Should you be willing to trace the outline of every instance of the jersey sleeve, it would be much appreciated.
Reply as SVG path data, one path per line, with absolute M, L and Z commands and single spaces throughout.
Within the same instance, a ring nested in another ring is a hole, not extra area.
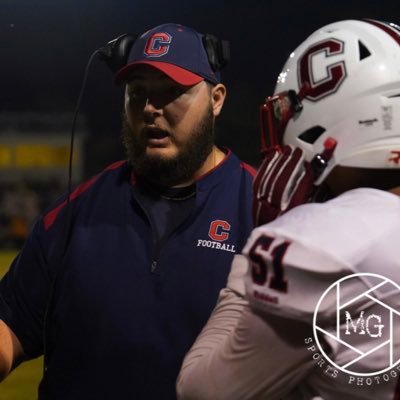
M 48 297 L 50 279 L 47 270 L 47 264 L 42 246 L 41 239 L 42 223 L 40 219 L 35 225 L 31 233 L 18 256 L 14 260 L 9 270 L 5 275 L 0 282 L 0 317 L 14 333 L 21 343 L 25 354 L 28 358 L 33 358 L 43 354 L 43 323 L 45 310 Z
M 250 265 L 246 279 L 246 291 L 251 307 L 267 314 L 277 314 L 290 318 L 298 319 L 312 323 L 313 312 L 318 308 L 318 318 L 329 321 L 336 310 L 337 295 L 330 287 L 342 279 L 356 273 L 375 273 L 379 264 L 379 272 L 397 280 L 398 238 L 399 198 L 392 194 L 372 189 L 356 189 L 324 203 L 313 203 L 301 205 L 289 211 L 270 223 L 254 229 L 244 249 L 244 253 Z M 340 300 L 343 302 L 354 297 L 354 293 L 359 293 L 374 285 L 373 279 L 365 278 L 351 279 L 351 284 L 340 285 Z
M 267 321 L 251 311 L 246 300 L 239 293 L 241 287 L 235 286 L 239 281 L 239 277 L 245 270 L 243 262 L 244 256 L 235 257 L 228 281 L 228 287 L 221 291 L 217 304 L 208 322 L 185 358 L 177 383 L 178 398 L 182 400 L 200 400 L 204 399 L 223 400 L 240 400 L 309 399 L 305 385 L 298 385 L 313 367 L 312 359 L 304 348 L 302 332 L 304 324 L 296 323 L 296 328 L 299 333 L 295 338 L 288 338 L 286 322 L 278 318 L 272 317 Z
M 351 272 L 350 267 L 341 259 L 323 249 L 287 233 L 267 226 L 254 230 L 244 250 L 244 254 L 248 261 L 249 267 L 245 278 L 246 296 L 252 309 L 262 313 L 279 315 L 286 318 L 299 320 L 312 324 L 312 317 L 320 298 L 332 283 Z M 330 291 L 319 306 L 319 319 L 329 319 L 336 311 L 336 296 Z

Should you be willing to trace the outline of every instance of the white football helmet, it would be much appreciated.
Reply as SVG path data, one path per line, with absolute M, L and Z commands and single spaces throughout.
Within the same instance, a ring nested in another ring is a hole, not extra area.
M 321 169 L 316 184 L 320 184 L 336 165 L 366 168 L 400 168 L 400 28 L 396 25 L 373 20 L 347 20 L 327 25 L 313 33 L 291 54 L 278 78 L 274 96 L 268 98 L 265 106 L 268 116 L 264 127 L 269 130 L 270 144 L 288 144 L 304 149 L 306 161 L 314 162 L 316 167 Z

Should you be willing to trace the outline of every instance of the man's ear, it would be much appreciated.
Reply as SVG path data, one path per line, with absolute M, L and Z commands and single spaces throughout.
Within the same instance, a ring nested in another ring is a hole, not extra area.
M 211 92 L 211 98 L 213 113 L 215 117 L 219 115 L 223 106 L 226 96 L 226 87 L 222 84 L 218 84 L 214 86 L 213 85 Z

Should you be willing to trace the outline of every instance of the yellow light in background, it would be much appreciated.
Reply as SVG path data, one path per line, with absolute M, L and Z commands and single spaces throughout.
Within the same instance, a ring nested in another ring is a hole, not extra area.
M 12 162 L 12 149 L 8 146 L 0 145 L 0 168 L 9 167 L 11 166 Z
M 36 168 L 63 167 L 67 167 L 69 163 L 69 145 L 54 145 L 32 144 L 15 145 L 15 168 Z M 77 161 L 74 153 L 74 163 Z

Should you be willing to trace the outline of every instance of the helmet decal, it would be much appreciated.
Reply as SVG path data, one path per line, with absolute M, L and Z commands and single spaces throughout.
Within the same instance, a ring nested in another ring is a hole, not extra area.
M 326 65 L 326 73 L 324 77 L 318 79 L 315 69 L 314 61 L 315 57 L 323 55 L 328 62 L 330 57 L 335 56 L 340 54 L 344 54 L 344 43 L 337 39 L 332 38 L 315 44 L 308 48 L 303 55 L 299 58 L 298 65 L 298 71 L 299 87 L 301 87 L 307 82 L 311 85 L 305 97 L 312 101 L 317 101 L 336 92 L 346 77 L 346 69 L 344 60 L 332 63 Z
M 398 25 L 391 23 L 387 23 L 375 20 L 367 19 L 366 22 L 371 24 L 381 29 L 391 36 L 400 46 L 400 28 Z
M 400 163 L 400 151 L 396 150 L 392 150 L 391 153 L 391 158 L 390 156 L 389 161 L 397 165 L 399 165 Z

